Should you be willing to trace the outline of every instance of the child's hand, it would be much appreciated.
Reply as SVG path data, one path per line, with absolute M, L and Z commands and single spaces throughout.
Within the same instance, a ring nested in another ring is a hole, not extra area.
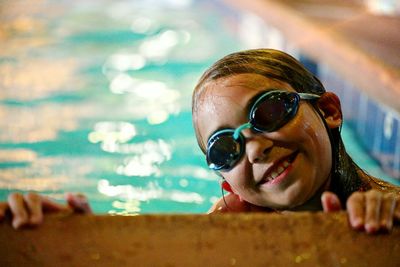
M 365 192 L 354 192 L 347 200 L 346 206 L 351 227 L 358 230 L 364 230 L 368 233 L 376 233 L 380 231 L 389 231 L 392 229 L 394 221 L 400 221 L 400 196 L 392 193 L 386 193 L 372 189 Z M 340 201 L 336 195 L 330 192 L 323 192 L 321 199 L 323 208 L 325 212 L 337 211 L 341 209 Z
M 4 220 L 7 210 L 12 214 L 12 226 L 16 229 L 20 228 L 23 226 L 37 226 L 43 222 L 43 214 L 47 212 L 54 212 L 71 211 L 85 213 L 91 213 L 91 209 L 85 196 L 78 194 L 67 194 L 66 197 L 67 205 L 63 205 L 52 201 L 46 197 L 33 193 L 28 193 L 24 195 L 19 193 L 11 193 L 8 197 L 8 202 L 0 202 L 0 221 Z

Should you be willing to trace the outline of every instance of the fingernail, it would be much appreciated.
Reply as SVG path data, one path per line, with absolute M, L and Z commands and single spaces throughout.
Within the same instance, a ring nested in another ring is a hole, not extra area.
M 390 220 L 382 220 L 381 223 L 381 228 L 385 228 L 387 230 L 391 230 L 393 225 L 392 221 Z
M 360 228 L 363 224 L 363 220 L 360 218 L 353 218 L 352 222 L 352 226 L 355 228 Z
M 14 219 L 12 223 L 13 228 L 18 229 L 21 227 L 23 222 L 21 221 L 23 220 L 18 219 Z
M 367 223 L 365 226 L 367 232 L 370 233 L 375 233 L 378 229 L 378 225 L 375 223 Z
M 81 194 L 76 194 L 75 197 L 75 199 L 81 203 L 86 203 L 87 201 L 87 199 L 85 195 Z
M 332 208 L 333 206 L 335 210 L 340 210 L 341 208 L 341 204 L 339 200 L 337 199 L 332 199 L 331 204 Z

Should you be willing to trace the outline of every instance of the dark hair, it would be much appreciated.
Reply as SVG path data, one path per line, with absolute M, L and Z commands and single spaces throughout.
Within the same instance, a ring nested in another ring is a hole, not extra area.
M 285 82 L 298 92 L 311 93 L 321 95 L 326 92 L 321 82 L 298 61 L 293 57 L 281 51 L 270 49 L 253 49 L 230 54 L 224 57 L 215 63 L 203 74 L 193 92 L 192 105 L 192 110 L 196 135 L 200 147 L 204 152 L 205 148 L 198 130 L 195 123 L 195 117 L 203 95 L 204 95 L 207 83 L 221 78 L 239 74 L 250 73 L 259 74 L 273 80 L 281 81 Z M 321 118 L 328 133 L 332 149 L 331 190 L 337 194 L 341 200 L 343 204 L 353 191 L 369 189 L 369 185 L 360 178 L 358 174 L 361 170 L 347 153 L 342 140 L 340 132 L 341 128 L 330 129 L 326 124 L 325 120 L 317 107 L 313 106 Z

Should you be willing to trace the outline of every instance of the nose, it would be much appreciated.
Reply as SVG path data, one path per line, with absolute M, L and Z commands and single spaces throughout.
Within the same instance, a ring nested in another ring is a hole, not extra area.
M 246 139 L 246 152 L 249 162 L 253 164 L 262 162 L 266 159 L 272 148 L 274 144 L 272 140 L 268 139 L 264 134 L 257 133 L 253 133 L 249 130 L 246 130 L 246 134 L 244 134 Z

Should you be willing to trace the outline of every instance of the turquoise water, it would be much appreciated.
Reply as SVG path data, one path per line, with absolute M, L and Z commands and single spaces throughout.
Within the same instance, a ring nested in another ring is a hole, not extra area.
M 182 213 L 204 213 L 214 200 L 221 195 L 217 176 L 207 169 L 203 156 L 197 146 L 192 128 L 190 107 L 192 88 L 205 68 L 225 54 L 248 47 L 248 41 L 237 37 L 233 16 L 225 16 L 227 11 L 216 7 L 220 4 L 210 1 L 103 1 L 86 2 L 52 1 L 33 2 L 29 7 L 12 1 L 1 2 L 2 15 L 0 19 L 0 112 L 1 122 L 0 143 L 0 198 L 4 200 L 10 191 L 36 191 L 61 201 L 65 192 L 84 192 L 88 197 L 96 213 L 126 214 L 175 212 Z M 354 144 L 351 132 L 344 126 L 344 134 L 351 144 L 350 151 L 363 167 L 376 176 L 385 176 L 375 162 L 365 155 L 359 145 Z

